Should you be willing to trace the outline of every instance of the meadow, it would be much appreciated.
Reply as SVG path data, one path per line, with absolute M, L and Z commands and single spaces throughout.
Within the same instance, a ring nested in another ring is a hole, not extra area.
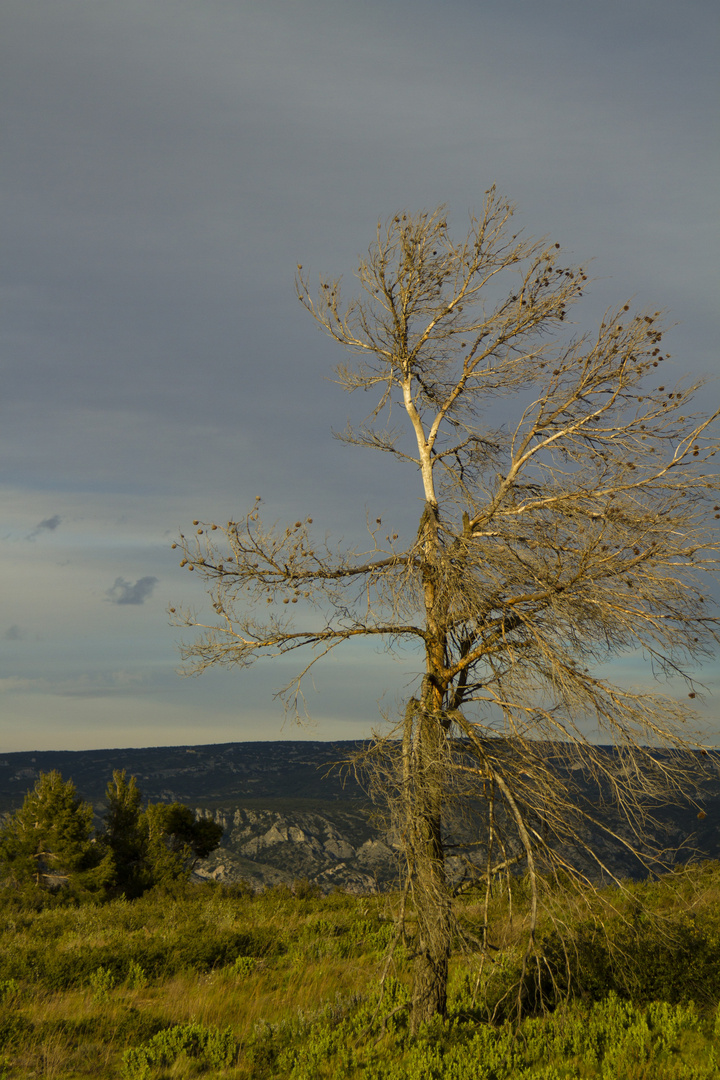
M 107 1078 L 129 1080 L 210 1077 L 226 1080 L 314 1080 L 343 1077 L 371 1080 L 707 1080 L 720 1076 L 720 863 L 706 863 L 600 897 L 555 894 L 540 934 L 541 964 L 522 975 L 520 936 L 525 916 L 525 885 L 519 878 L 514 886 L 513 919 L 509 922 L 499 895 L 491 911 L 492 960 L 480 968 L 477 954 L 459 943 L 452 964 L 449 1015 L 411 1038 L 407 1025 L 412 945 L 412 910 L 408 911 L 406 939 L 396 933 L 397 894 L 358 897 L 339 892 L 322 897 L 306 881 L 254 895 L 243 887 L 179 882 L 137 898 L 71 906 L 59 899 L 33 906 L 28 897 L 3 890 L 0 912 L 0 1077 Z M 480 934 L 480 904 L 468 898 L 461 909 L 461 923 L 470 936 Z M 554 902 L 566 928 L 562 941 L 551 918 Z M 516 1021 L 518 999 L 524 1016 Z

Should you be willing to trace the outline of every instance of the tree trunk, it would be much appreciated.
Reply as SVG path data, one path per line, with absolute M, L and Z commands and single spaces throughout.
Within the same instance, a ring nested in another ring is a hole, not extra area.
M 412 840 L 413 895 L 418 927 L 414 973 L 411 1024 L 413 1032 L 437 1015 L 445 1017 L 447 1009 L 447 985 L 451 938 L 451 906 L 445 871 L 442 831 L 442 810 L 444 763 L 444 733 L 437 717 L 422 710 L 419 715 L 415 733 L 415 755 L 414 796 L 410 804 L 409 834 Z
M 431 840 L 425 853 L 419 852 L 413 891 L 418 925 L 418 936 L 414 969 L 411 1028 L 414 1033 L 421 1024 L 429 1022 L 436 1015 L 445 1016 L 447 1011 L 447 987 L 451 932 L 450 907 L 442 849 L 430 852 L 437 845 Z M 439 832 L 440 822 L 439 817 L 428 825 Z

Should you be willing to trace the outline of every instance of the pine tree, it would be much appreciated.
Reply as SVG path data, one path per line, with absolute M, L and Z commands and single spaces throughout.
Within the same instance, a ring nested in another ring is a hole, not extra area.
M 33 790 L 27 794 L 22 807 L 10 819 L 0 833 L 0 865 L 4 879 L 20 886 L 33 884 L 38 889 L 54 892 L 66 886 L 73 895 L 96 894 L 104 889 L 114 874 L 113 856 L 93 839 L 93 810 L 91 805 L 82 801 L 78 795 L 72 780 L 64 781 L 59 771 L 41 774 Z
M 115 875 L 112 891 L 129 899 L 141 895 L 151 882 L 147 856 L 148 841 L 147 826 L 141 808 L 142 795 L 133 775 L 128 782 L 125 770 L 114 770 L 112 781 L 108 783 L 106 794 L 108 808 L 104 819 L 105 829 L 102 840 L 112 853 L 115 866 Z
M 188 877 L 197 859 L 205 857 L 217 847 L 223 832 L 222 827 L 209 820 L 196 821 L 194 811 L 180 803 L 148 805 L 145 811 L 141 809 L 142 795 L 133 776 L 128 780 L 125 771 L 115 770 L 107 789 L 108 810 L 105 816 L 105 830 L 101 840 L 112 853 L 115 867 L 115 877 L 111 891 L 131 899 L 140 895 L 151 887 Z

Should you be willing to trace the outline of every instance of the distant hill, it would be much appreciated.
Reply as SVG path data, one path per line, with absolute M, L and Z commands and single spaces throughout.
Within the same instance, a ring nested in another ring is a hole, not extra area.
M 258 887 L 306 878 L 327 889 L 337 886 L 360 893 L 395 886 L 398 880 L 397 844 L 393 835 L 382 831 L 371 821 L 371 808 L 361 787 L 339 766 L 364 744 L 354 741 L 285 741 L 132 749 L 11 753 L 0 758 L 0 813 L 17 809 L 41 773 L 58 769 L 65 779 L 72 778 L 82 798 L 92 802 L 99 817 L 103 814 L 105 789 L 116 768 L 135 776 L 146 801 L 178 801 L 221 823 L 225 831 L 220 848 L 196 868 L 198 876 L 223 881 L 246 880 Z M 661 814 L 668 832 L 664 842 L 681 850 L 677 861 L 692 857 L 720 858 L 720 753 L 709 757 L 711 780 L 705 785 L 700 819 L 694 806 L 666 808 Z M 611 852 L 603 840 L 603 856 L 620 876 L 639 876 L 641 870 L 620 845 Z M 483 859 L 482 839 L 468 824 L 464 840 L 475 859 Z M 623 832 L 611 811 L 599 810 Z
M 18 808 L 40 774 L 56 769 L 67 779 L 72 779 L 83 798 L 98 806 L 103 801 L 107 785 L 115 769 L 124 769 L 136 778 L 145 798 L 151 801 L 178 801 L 191 805 L 204 802 L 266 798 L 356 799 L 364 797 L 354 780 L 332 766 L 347 759 L 363 743 L 352 741 L 329 742 L 289 741 L 245 742 L 203 745 L 78 751 L 44 751 L 11 753 L 0 757 L 0 812 Z

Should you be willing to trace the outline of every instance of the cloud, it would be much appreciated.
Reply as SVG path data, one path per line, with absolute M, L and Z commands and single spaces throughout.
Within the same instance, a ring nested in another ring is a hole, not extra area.
M 33 540 L 37 536 L 44 531 L 52 532 L 60 525 L 61 521 L 60 515 L 56 514 L 51 517 L 44 519 L 36 525 L 32 532 L 28 535 L 27 540 Z
M 114 585 L 106 594 L 112 602 L 120 605 L 131 604 L 138 605 L 143 603 L 151 595 L 158 578 L 151 576 L 146 576 L 132 584 L 120 577 L 116 578 Z
M 39 530 L 45 529 L 53 531 L 57 528 L 60 523 L 61 519 L 59 515 L 56 514 L 51 517 L 43 520 L 36 527 L 36 531 Z
M 114 697 L 126 695 L 138 696 L 157 692 L 158 687 L 144 673 L 121 670 L 87 673 L 75 673 L 67 676 L 11 677 L 0 678 L 0 694 L 36 694 L 66 697 Z
M 5 636 L 6 640 L 14 641 L 21 640 L 23 636 L 22 631 L 19 625 L 14 624 L 9 627 L 4 636 Z
M 40 680 L 12 676 L 0 678 L 0 693 L 12 693 L 32 691 Z

